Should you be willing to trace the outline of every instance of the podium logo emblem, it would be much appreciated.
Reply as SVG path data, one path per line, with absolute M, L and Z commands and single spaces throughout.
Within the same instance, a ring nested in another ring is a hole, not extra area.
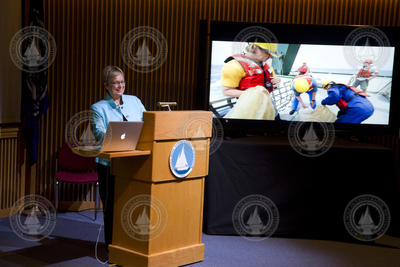
M 344 222 L 346 229 L 350 235 L 361 241 L 373 241 L 379 238 L 386 233 L 390 225 L 390 212 L 388 207 L 382 199 L 373 195 L 361 195 L 351 200 L 344 210 Z
M 195 161 L 195 151 L 193 146 L 190 141 L 182 140 L 177 142 L 171 150 L 169 162 L 170 162 L 170 168 L 175 177 L 179 178 L 183 178 L 189 175 L 193 168 Z

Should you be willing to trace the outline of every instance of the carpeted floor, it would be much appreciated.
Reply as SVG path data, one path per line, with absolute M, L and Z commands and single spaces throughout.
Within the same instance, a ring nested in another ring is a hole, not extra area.
M 357 241 L 338 241 L 302 239 L 274 237 L 258 241 L 253 241 L 237 236 L 223 236 L 203 235 L 203 242 L 205 246 L 205 261 L 189 265 L 194 267 L 213 266 L 292 266 L 306 267 L 321 266 L 327 267 L 334 266 L 343 267 L 352 266 L 356 267 L 379 266 L 400 266 L 400 239 L 384 237 L 374 244 Z M 107 258 L 103 240 L 103 232 L 99 233 L 99 229 L 102 222 L 101 213 L 95 222 L 93 219 L 93 213 L 87 212 L 74 213 L 74 212 L 59 214 L 54 230 L 49 237 L 38 242 L 26 241 L 18 237 L 11 229 L 8 217 L 0 219 L 0 266 L 105 266 L 100 261 Z M 99 235 L 98 252 L 98 259 L 96 259 L 96 241 Z

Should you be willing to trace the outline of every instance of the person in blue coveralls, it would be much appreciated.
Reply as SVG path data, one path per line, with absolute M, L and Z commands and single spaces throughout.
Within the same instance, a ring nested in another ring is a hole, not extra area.
M 300 95 L 303 93 L 307 93 L 309 95 L 310 103 L 310 107 L 314 110 L 316 106 L 316 102 L 315 98 L 318 88 L 317 89 L 317 84 L 314 78 L 310 75 L 305 74 L 303 75 L 299 75 L 294 78 L 292 85 L 292 89 L 296 98 L 293 99 L 291 111 L 288 113 L 291 115 L 296 111 L 299 103 L 300 101 L 300 103 L 305 110 L 307 107 L 302 100 Z
M 328 96 L 321 101 L 321 105 L 337 105 L 340 109 L 337 115 L 337 120 L 334 122 L 343 123 L 352 123 L 359 124 L 370 117 L 374 112 L 374 108 L 371 102 L 367 98 L 368 94 L 354 87 L 348 85 L 342 84 L 338 84 L 332 81 L 325 81 L 322 85 L 323 89 L 327 90 Z
M 142 121 L 143 117 L 143 112 L 147 110 L 136 96 L 124 94 L 125 88 L 124 72 L 118 67 L 114 66 L 106 66 L 103 71 L 103 83 L 106 90 L 105 98 L 91 106 L 92 114 L 92 130 L 94 135 L 97 140 L 104 140 L 109 121 Z M 110 173 L 110 159 L 96 158 L 97 164 L 100 197 L 103 205 L 104 229 L 105 241 L 106 245 L 111 244 L 112 240 L 114 187 L 114 178 Z

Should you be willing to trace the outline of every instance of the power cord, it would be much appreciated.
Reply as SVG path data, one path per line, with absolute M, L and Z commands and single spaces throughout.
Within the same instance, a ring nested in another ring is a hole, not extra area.
M 95 249 L 95 255 L 96 259 L 99 263 L 104 264 L 104 265 L 109 263 L 107 258 L 106 262 L 105 260 L 104 262 L 99 259 L 97 254 L 98 248 L 98 244 L 100 235 L 102 228 L 103 225 L 101 224 L 99 229 L 97 230 L 99 230 L 96 242 Z

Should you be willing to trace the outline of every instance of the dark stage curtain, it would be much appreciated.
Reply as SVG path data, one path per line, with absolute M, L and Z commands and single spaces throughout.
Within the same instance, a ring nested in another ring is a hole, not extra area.
M 392 216 L 391 228 L 388 230 L 393 230 L 395 224 L 399 225 L 397 217 L 400 201 L 396 202 L 397 192 L 396 171 L 393 152 L 386 148 L 357 145 L 334 146 L 326 153 L 318 157 L 311 158 L 303 156 L 294 151 L 287 142 L 268 141 L 262 138 L 245 138 L 224 141 L 221 146 L 210 158 L 209 176 L 206 178 L 204 216 L 204 232 L 208 234 L 236 235 L 232 222 L 232 213 L 236 204 L 243 198 L 252 194 L 261 194 L 271 199 L 278 208 L 280 215 L 280 223 L 275 235 L 314 237 L 325 237 L 341 235 L 345 236 L 346 232 L 343 222 L 343 211 L 350 200 L 359 195 L 366 194 L 372 194 L 384 200 L 389 206 Z

